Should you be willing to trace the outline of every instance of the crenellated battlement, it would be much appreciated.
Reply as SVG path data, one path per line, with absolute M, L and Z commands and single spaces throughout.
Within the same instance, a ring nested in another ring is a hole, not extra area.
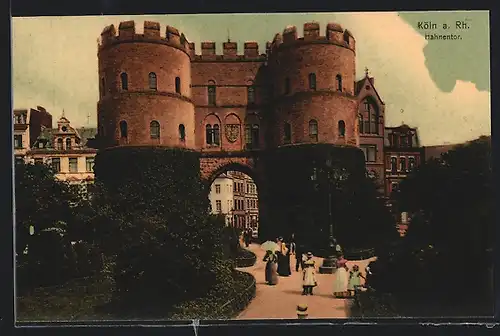
M 184 51 L 192 56 L 194 52 L 189 47 L 195 45 L 188 42 L 185 36 L 175 28 L 167 25 L 165 29 L 165 34 L 162 35 L 160 23 L 151 21 L 145 21 L 143 25 L 144 29 L 143 34 L 138 34 L 136 31 L 135 21 L 124 21 L 119 23 L 118 32 L 113 24 L 103 29 L 98 46 L 100 50 L 113 45 L 126 42 L 150 42 L 168 45 L 175 47 Z
M 330 23 L 326 25 L 325 34 L 321 36 L 320 29 L 320 24 L 316 22 L 308 22 L 303 25 L 303 36 L 299 38 L 296 26 L 287 26 L 282 33 L 277 33 L 274 37 L 272 41 L 266 44 L 266 52 L 269 54 L 283 46 L 290 46 L 298 43 L 302 44 L 310 42 L 330 43 L 345 47 L 355 51 L 355 40 L 352 34 L 348 30 L 344 30 L 340 24 L 334 23 Z
M 222 55 L 216 53 L 216 42 L 205 41 L 201 43 L 201 54 L 196 54 L 195 51 L 194 43 L 191 44 L 191 50 L 194 55 L 194 60 L 199 61 L 223 61 L 227 60 L 248 61 L 264 61 L 267 55 L 263 54 L 259 54 L 259 46 L 257 42 L 253 41 L 247 41 L 244 43 L 243 54 L 238 52 L 238 43 L 229 41 L 223 43 L 222 47 L 223 51 Z

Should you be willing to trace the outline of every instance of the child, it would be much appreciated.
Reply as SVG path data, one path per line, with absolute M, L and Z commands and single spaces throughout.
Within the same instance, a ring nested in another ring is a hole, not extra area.
M 355 292 L 357 288 L 361 286 L 361 278 L 365 279 L 366 280 L 359 270 L 359 266 L 358 265 L 354 265 L 352 269 L 349 273 L 348 289 L 349 293 L 350 296 L 354 295 Z
M 302 295 L 313 295 L 313 288 L 317 286 L 315 267 L 315 263 L 313 259 L 313 256 L 311 252 L 308 252 L 306 256 L 307 260 L 304 262 L 303 277 L 303 290 Z

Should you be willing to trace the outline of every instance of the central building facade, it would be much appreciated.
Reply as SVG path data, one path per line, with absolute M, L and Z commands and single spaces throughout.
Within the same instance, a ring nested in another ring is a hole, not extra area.
M 262 157 L 277 150 L 314 144 L 323 144 L 339 150 L 349 149 L 361 157 L 364 151 L 366 164 L 362 164 L 383 186 L 384 176 L 384 105 L 374 86 L 374 80 L 366 72 L 361 80 L 356 80 L 356 43 L 353 34 L 332 22 L 322 29 L 317 22 L 305 23 L 301 37 L 294 26 L 287 27 L 266 44 L 266 53 L 260 54 L 257 42 L 245 41 L 242 54 L 238 52 L 238 44 L 230 41 L 223 43 L 222 54 L 217 54 L 215 42 L 201 42 L 201 52 L 178 30 L 169 26 L 161 28 L 159 23 L 145 21 L 143 34 L 137 34 L 134 21 L 120 22 L 117 32 L 113 24 L 103 30 L 98 48 L 100 95 L 98 106 L 98 137 L 101 150 L 129 146 L 148 146 L 185 149 L 199 152 L 201 177 L 210 183 L 220 174 L 230 170 L 238 170 L 248 174 L 255 180 L 258 188 L 270 178 L 269 167 L 262 163 Z M 262 213 L 271 201 L 266 202 L 265 191 L 259 189 L 259 208 Z

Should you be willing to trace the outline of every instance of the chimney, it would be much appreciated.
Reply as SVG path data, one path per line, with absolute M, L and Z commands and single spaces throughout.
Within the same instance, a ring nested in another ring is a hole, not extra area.
M 245 42 L 244 45 L 244 56 L 247 57 L 258 57 L 259 55 L 259 50 L 258 43 L 256 42 Z
M 147 37 L 159 38 L 160 36 L 160 25 L 158 22 L 146 21 L 144 23 L 144 36 Z
M 224 56 L 228 56 L 235 57 L 237 54 L 237 43 L 235 42 L 224 42 L 223 45 L 223 54 Z
M 190 50 L 193 55 L 195 54 L 195 44 L 194 42 L 190 42 L 189 45 Z
M 202 55 L 205 56 L 211 56 L 215 55 L 215 42 L 203 42 L 201 43 Z

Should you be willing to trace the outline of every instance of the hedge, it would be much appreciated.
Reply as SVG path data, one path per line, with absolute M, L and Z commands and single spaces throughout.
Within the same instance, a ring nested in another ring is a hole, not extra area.
M 239 254 L 236 259 L 236 267 L 241 268 L 249 267 L 253 266 L 256 262 L 256 255 L 252 252 L 246 249 L 241 248 Z
M 222 291 L 209 293 L 210 295 L 194 300 L 186 302 L 176 307 L 176 310 L 167 318 L 175 320 L 189 320 L 194 319 L 211 320 L 230 319 L 236 317 L 239 313 L 245 309 L 250 302 L 255 297 L 256 291 L 256 280 L 251 274 L 234 270 L 234 283 L 229 292 Z

